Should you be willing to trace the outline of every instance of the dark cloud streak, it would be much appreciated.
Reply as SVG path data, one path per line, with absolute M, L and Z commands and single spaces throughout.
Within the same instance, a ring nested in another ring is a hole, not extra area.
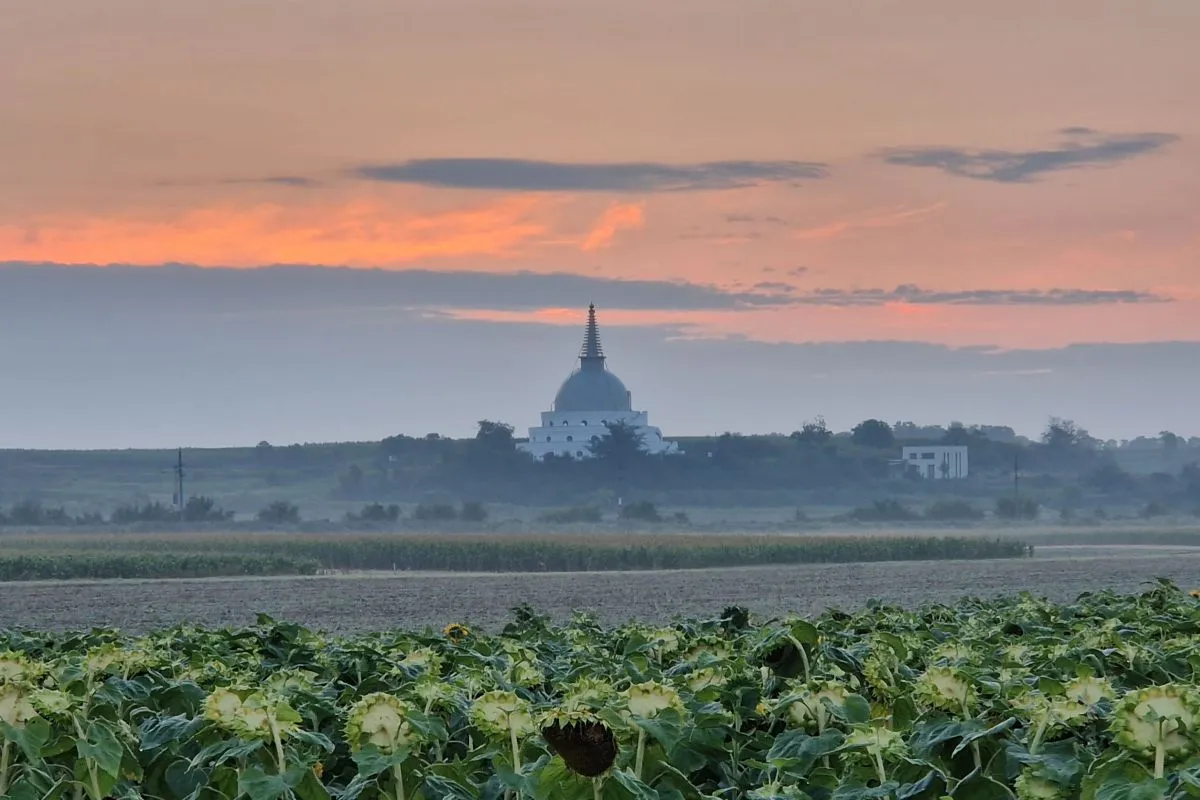
M 41 293 L 92 296 L 101 307 L 119 295 L 145 296 L 150 307 L 186 314 L 200 307 L 236 312 L 309 309 L 316 312 L 379 308 L 410 309 L 444 308 L 531 311 L 549 307 L 583 308 L 592 301 L 604 308 L 635 310 L 721 310 L 786 305 L 790 298 L 775 291 L 736 291 L 698 283 L 646 280 L 626 280 L 561 273 L 487 273 L 463 271 L 401 270 L 397 271 L 285 265 L 246 269 L 205 268 L 170 263 L 156 267 L 36 264 L 24 262 L 0 262 L 0 313 L 19 313 L 22 304 L 10 305 L 5 299 Z
M 1178 140 L 1175 134 L 1152 132 L 1125 134 L 1108 134 L 1081 127 L 1067 127 L 1058 132 L 1066 138 L 1058 148 L 1025 151 L 992 149 L 979 150 L 951 147 L 892 148 L 882 151 L 881 156 L 886 163 L 901 166 L 933 168 L 955 176 L 1002 183 L 1030 183 L 1045 174 L 1066 170 L 1104 167 L 1156 151 Z
M 1059 306 L 1171 302 L 1172 298 L 1145 292 L 1130 290 L 1104 290 L 1055 288 L 1047 290 L 1019 289 L 987 289 L 956 291 L 942 291 L 926 290 L 908 283 L 891 290 L 875 289 L 818 289 L 808 294 L 794 297 L 794 302 L 806 305 L 845 306 L 878 306 L 890 303 L 905 303 L 917 305 L 1014 305 Z
M 351 170 L 352 177 L 375 181 L 405 183 L 447 188 L 525 191 L 665 192 L 735 189 L 761 183 L 824 178 L 827 174 L 826 164 L 812 162 L 788 161 L 725 161 L 690 164 L 675 164 L 644 162 L 609 163 L 571 163 L 495 158 L 449 158 L 445 159 L 417 159 L 394 164 L 361 165 Z

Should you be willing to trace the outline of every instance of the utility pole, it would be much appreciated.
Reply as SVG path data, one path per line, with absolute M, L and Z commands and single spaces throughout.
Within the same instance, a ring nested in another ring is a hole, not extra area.
M 180 522 L 184 521 L 185 506 L 184 491 L 184 469 L 182 455 L 182 448 L 179 448 L 177 454 L 177 464 L 175 468 L 177 484 L 177 498 Z
M 1013 477 L 1014 483 L 1014 508 L 1019 502 L 1019 452 L 1014 457 Z

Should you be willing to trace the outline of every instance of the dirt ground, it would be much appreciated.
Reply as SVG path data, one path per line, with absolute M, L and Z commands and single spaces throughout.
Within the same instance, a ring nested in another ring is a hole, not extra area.
M 76 630 L 108 625 L 135 633 L 184 621 L 209 626 L 236 626 L 252 623 L 257 612 L 334 633 L 443 625 L 456 620 L 489 630 L 504 624 L 512 607 L 524 602 L 561 620 L 577 609 L 592 611 L 612 624 L 633 618 L 663 622 L 675 615 L 702 616 L 716 613 L 729 604 L 745 605 L 758 614 L 797 612 L 814 615 L 830 607 L 852 610 L 872 598 L 908 606 L 929 602 L 951 602 L 964 596 L 987 597 L 1027 590 L 1054 600 L 1070 600 L 1083 591 L 1135 591 L 1158 577 L 1170 578 L 1186 589 L 1200 585 L 1200 548 L 1041 547 L 1033 559 L 962 562 L 902 562 L 622 573 L 446 574 L 416 573 L 373 573 L 303 578 L 257 578 L 0 583 L 0 627 Z

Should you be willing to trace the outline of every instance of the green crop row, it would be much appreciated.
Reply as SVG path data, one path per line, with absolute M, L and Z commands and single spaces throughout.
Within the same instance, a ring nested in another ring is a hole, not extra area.
M 333 570 L 532 571 L 583 571 L 685 569 L 772 564 L 834 563 L 921 560 L 1014 558 L 1026 554 L 1026 546 L 1017 540 L 976 537 L 894 536 L 834 537 L 656 536 L 579 537 L 433 536 L 329 534 L 309 535 L 258 534 L 214 535 L 125 534 L 21 537 L 0 542 L 0 580 L 72 577 L 175 577 L 213 575 L 309 573 L 319 568 Z
M 295 556 L 262 554 L 164 553 L 42 553 L 0 552 L 0 581 L 93 579 L 182 578 L 246 575 L 299 575 L 314 574 L 320 567 L 315 560 Z

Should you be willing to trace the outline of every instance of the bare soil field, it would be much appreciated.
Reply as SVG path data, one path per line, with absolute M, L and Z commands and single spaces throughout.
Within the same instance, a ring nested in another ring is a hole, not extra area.
M 622 622 L 632 618 L 663 622 L 675 615 L 699 616 L 718 613 L 729 604 L 745 605 L 757 614 L 818 614 L 830 607 L 851 610 L 873 598 L 906 606 L 1027 591 L 1062 602 L 1086 591 L 1136 591 L 1160 576 L 1173 580 L 1186 589 L 1200 585 L 1200 547 L 1046 547 L 1031 559 L 976 561 L 901 562 L 634 572 L 474 574 L 420 573 L 363 573 L 310 577 L 36 582 L 0 583 L 0 627 L 76 630 L 111 625 L 134 633 L 181 622 L 218 626 L 251 624 L 258 612 L 335 634 L 443 624 L 458 621 L 492 630 L 507 621 L 511 608 L 524 602 L 561 620 L 576 609 L 594 612 L 605 622 Z

